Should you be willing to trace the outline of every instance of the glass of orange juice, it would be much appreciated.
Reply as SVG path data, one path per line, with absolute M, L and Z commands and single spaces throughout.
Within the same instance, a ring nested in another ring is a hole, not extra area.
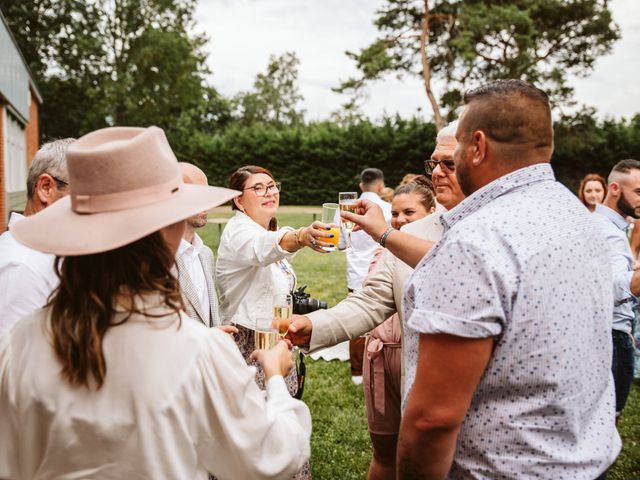
M 336 203 L 324 203 L 322 206 L 322 223 L 328 224 L 332 227 L 329 233 L 333 234 L 333 238 L 322 238 L 323 241 L 333 244 L 333 248 L 327 247 L 327 251 L 333 251 L 337 249 L 340 236 L 340 214 L 339 216 L 340 206 Z

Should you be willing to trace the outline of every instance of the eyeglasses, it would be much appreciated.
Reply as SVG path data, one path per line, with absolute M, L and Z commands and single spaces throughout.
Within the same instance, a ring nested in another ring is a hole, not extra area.
M 276 194 L 281 191 L 281 182 L 274 182 L 276 183 L 271 183 L 266 186 L 260 183 L 255 185 L 251 187 L 245 188 L 242 190 L 253 190 L 257 196 L 266 196 L 270 190 L 274 189 Z
M 59 178 L 53 175 L 48 172 L 46 172 L 50 177 L 56 181 L 56 182 L 65 186 L 67 186 L 70 184 L 66 181 L 62 180 Z
M 428 175 L 432 175 L 432 173 L 439 164 L 443 173 L 455 173 L 455 164 L 452 159 L 438 160 L 427 159 L 424 163 L 425 167 L 425 170 Z

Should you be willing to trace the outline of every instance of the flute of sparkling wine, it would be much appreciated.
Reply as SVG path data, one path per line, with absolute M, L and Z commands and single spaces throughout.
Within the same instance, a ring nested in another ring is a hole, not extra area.
M 276 346 L 279 340 L 279 336 L 277 331 L 273 330 L 265 331 L 255 330 L 255 349 L 260 350 L 267 350 L 272 348 Z
M 344 203 L 340 203 L 340 209 L 343 213 L 344 212 L 356 213 L 357 209 L 355 200 L 354 202 Z M 343 224 L 344 224 L 346 231 L 347 229 L 349 233 L 353 230 L 354 225 L 353 222 L 343 220 Z
M 341 211 L 344 212 L 356 213 L 357 207 L 356 208 L 357 200 L 357 192 L 339 192 L 339 206 Z M 353 222 L 342 220 L 343 225 L 349 235 L 353 229 L 354 225 Z
M 285 305 L 273 305 L 273 316 L 274 322 L 277 327 L 280 336 L 283 338 L 286 334 L 291 323 L 292 315 L 292 310 L 289 304 Z

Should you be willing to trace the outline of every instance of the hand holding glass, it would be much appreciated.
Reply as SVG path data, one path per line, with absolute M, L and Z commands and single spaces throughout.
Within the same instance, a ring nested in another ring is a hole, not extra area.
M 340 211 L 354 213 L 356 213 L 357 209 L 357 192 L 339 192 L 339 201 Z M 344 227 L 350 234 L 354 226 L 353 222 L 342 220 Z

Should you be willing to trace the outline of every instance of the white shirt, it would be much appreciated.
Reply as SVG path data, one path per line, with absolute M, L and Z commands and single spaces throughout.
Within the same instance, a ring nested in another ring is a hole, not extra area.
M 370 236 L 363 231 L 358 231 L 351 234 L 351 248 L 347 250 L 346 263 L 347 287 L 352 290 L 357 290 L 361 288 L 364 279 L 367 275 L 371 261 L 375 252 L 379 246 Z M 391 204 L 382 200 L 376 193 L 370 192 L 363 192 L 359 199 L 371 201 L 379 206 L 382 210 L 387 224 L 390 224 L 391 218 Z
M 0 477 L 15 480 L 38 478 L 74 479 L 87 478 L 136 479 L 208 479 L 208 471 L 220 479 L 290 479 L 310 455 L 311 418 L 307 405 L 289 396 L 282 376 L 273 376 L 267 384 L 266 397 L 255 384 L 255 367 L 248 367 L 230 336 L 218 329 L 209 329 L 201 323 L 192 321 L 183 312 L 180 326 L 177 315 L 160 306 L 158 295 L 146 295 L 143 300 L 136 299 L 137 306 L 160 318 L 133 314 L 127 321 L 107 331 L 103 344 L 107 370 L 104 384 L 99 390 L 72 386 L 60 376 L 61 366 L 50 344 L 48 309 L 42 310 L 20 322 L 10 335 L 0 341 Z M 123 312 L 115 315 L 114 322 L 124 320 Z
M 201 307 L 207 324 L 210 324 L 210 305 L 208 289 L 205 274 L 199 254 L 200 250 L 204 244 L 198 235 L 194 232 L 194 238 L 192 244 L 182 239 L 177 253 L 187 268 L 187 272 L 197 292 Z
M 51 292 L 56 288 L 59 282 L 54 270 L 55 256 L 34 250 L 18 242 L 11 233 L 10 229 L 17 222 L 24 218 L 21 214 L 12 213 L 9 222 L 9 230 L 0 235 L 0 338 L 7 334 L 10 329 L 23 317 L 34 312 L 45 305 Z
M 419 263 L 407 286 L 403 303 L 405 323 L 403 343 L 406 361 L 406 388 L 409 396 L 416 376 L 420 334 L 444 334 L 468 338 L 495 338 L 494 349 L 485 371 L 478 384 L 457 439 L 450 479 L 521 478 L 592 480 L 608 469 L 622 446 L 615 425 L 615 403 L 611 361 L 612 356 L 611 323 L 613 304 L 612 277 L 606 242 L 589 213 L 573 194 L 555 180 L 550 164 L 541 164 L 514 171 L 488 184 L 442 216 L 444 236 Z
M 283 227 L 276 231 L 269 231 L 238 210 L 235 216 L 229 220 L 222 235 L 218 252 L 216 274 L 220 295 L 222 317 L 227 323 L 231 321 L 255 330 L 255 319 L 261 317 L 271 317 L 274 295 L 290 293 L 295 286 L 295 275 L 288 261 L 294 257 L 295 253 L 288 252 L 280 247 L 279 242 L 286 233 L 294 230 L 289 227 Z

